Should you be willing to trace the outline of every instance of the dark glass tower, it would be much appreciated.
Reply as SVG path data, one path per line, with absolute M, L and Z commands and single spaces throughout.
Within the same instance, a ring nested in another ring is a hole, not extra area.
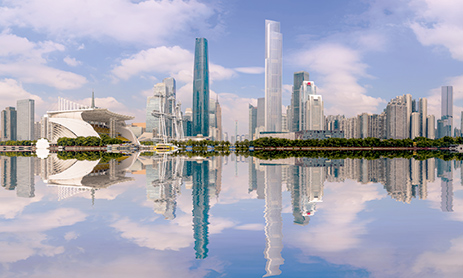
M 194 69 L 193 92 L 193 136 L 201 134 L 206 138 L 209 134 L 209 80 L 208 57 L 208 44 L 206 38 L 196 38 L 195 51 Z
M 308 73 L 304 71 L 299 71 L 301 72 L 295 72 L 294 74 L 294 78 L 293 91 L 291 103 L 293 113 L 292 118 L 292 130 L 290 131 L 299 131 L 301 130 L 301 126 L 300 124 L 301 120 L 300 101 L 301 103 L 300 94 L 300 89 L 303 83 L 303 81 L 309 81 L 309 73 Z

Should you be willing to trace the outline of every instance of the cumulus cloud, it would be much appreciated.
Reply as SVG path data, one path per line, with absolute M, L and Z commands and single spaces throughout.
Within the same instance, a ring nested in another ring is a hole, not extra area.
M 178 81 L 186 83 L 192 82 L 193 74 L 194 54 L 178 46 L 169 47 L 163 46 L 161 47 L 146 49 L 139 52 L 126 59 L 121 60 L 120 65 L 113 68 L 112 73 L 116 78 L 126 80 L 134 76 L 142 74 L 161 74 L 173 77 Z M 217 80 L 230 79 L 236 75 L 235 71 L 213 63 L 209 63 L 209 72 L 211 81 Z
M 82 64 L 82 62 L 75 59 L 76 58 L 71 58 L 70 56 L 66 56 L 63 60 L 67 65 L 74 67 Z
M 265 71 L 264 67 L 241 67 L 233 69 L 238 72 L 250 74 L 263 74 Z
M 380 98 L 375 98 L 367 95 L 366 89 L 358 83 L 360 78 L 372 78 L 366 73 L 367 65 L 361 61 L 361 54 L 357 51 L 340 44 L 330 43 L 322 43 L 310 49 L 301 51 L 297 53 L 290 58 L 291 62 L 302 67 L 307 67 L 312 71 L 319 73 L 321 77 L 320 82 L 318 86 L 319 92 L 324 98 L 326 114 L 345 114 L 348 116 L 355 116 L 359 111 L 366 112 L 376 112 L 380 103 L 386 102 Z
M 41 84 L 61 89 L 73 89 L 78 88 L 87 82 L 86 78 L 80 75 L 70 72 L 61 70 L 48 66 L 46 56 L 53 52 L 57 51 L 61 52 L 65 50 L 64 45 L 48 41 L 34 43 L 25 38 L 20 37 L 5 32 L 0 34 L 0 76 L 4 76 L 14 78 L 26 83 Z
M 420 42 L 424 45 L 429 46 L 433 45 L 442 46 L 448 49 L 452 57 L 457 60 L 463 61 L 463 17 L 460 16 L 463 12 L 463 2 L 456 0 L 438 1 L 440 0 L 412 0 L 410 7 L 416 11 L 416 18 L 410 23 L 410 27 L 414 32 Z
M 461 115 L 461 111 L 463 111 L 463 107 L 455 105 L 455 102 L 463 99 L 463 76 L 458 76 L 452 77 L 447 79 L 446 86 L 453 86 L 453 100 L 454 98 L 453 113 L 454 125 L 457 126 L 460 121 Z M 437 116 L 436 117 L 438 120 L 441 116 L 441 87 L 437 88 L 434 88 L 430 90 L 427 97 L 428 101 L 428 114 Z
M 120 41 L 132 43 L 143 43 L 153 45 L 161 43 L 175 34 L 179 36 L 193 30 L 203 32 L 209 32 L 223 28 L 221 21 L 212 18 L 217 12 L 211 4 L 201 3 L 195 0 L 186 1 L 152 0 L 141 1 L 117 0 L 84 1 L 72 0 L 57 1 L 49 0 L 28 0 L 19 2 L 13 1 L 4 2 L 3 6 L 0 10 L 0 26 L 30 28 L 48 35 L 66 39 L 89 37 L 95 39 L 111 38 Z

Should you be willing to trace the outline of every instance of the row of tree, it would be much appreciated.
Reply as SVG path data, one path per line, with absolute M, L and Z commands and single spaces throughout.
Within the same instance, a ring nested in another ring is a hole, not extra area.
M 347 139 L 345 138 L 332 138 L 321 140 L 317 139 L 299 140 L 293 140 L 278 138 L 271 138 L 267 137 L 248 142 L 245 141 L 238 143 L 243 146 L 266 147 L 448 147 L 455 144 L 463 144 L 463 137 L 449 137 L 447 136 L 439 139 L 430 139 L 423 137 L 418 137 L 413 139 L 382 139 L 369 137 L 364 139 L 354 138 Z
M 84 137 L 70 138 L 66 137 L 62 137 L 58 139 L 57 144 L 59 146 L 104 146 L 114 144 L 121 144 L 124 142 L 121 140 L 116 138 L 112 138 L 105 134 L 100 134 L 101 138 L 94 136 Z
M 10 140 L 6 141 L 0 141 L 0 145 L 5 146 L 30 146 L 35 145 L 36 141 L 30 140 L 19 140 L 17 141 Z

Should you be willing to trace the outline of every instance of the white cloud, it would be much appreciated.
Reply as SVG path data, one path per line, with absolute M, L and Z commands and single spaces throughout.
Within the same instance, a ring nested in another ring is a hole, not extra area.
M 57 51 L 61 52 L 65 50 L 65 46 L 49 41 L 45 41 L 36 43 L 32 42 L 25 38 L 3 32 L 0 36 L 0 76 L 16 78 L 21 81 L 27 83 L 41 84 L 61 89 L 73 89 L 78 88 L 87 82 L 86 78 L 80 75 L 70 72 L 64 71 L 47 66 L 47 60 L 46 56 L 53 52 Z
M 263 74 L 265 71 L 266 70 L 262 67 L 237 67 L 239 68 L 235 68 L 234 70 L 241 73 L 252 74 Z
M 463 12 L 463 2 L 459 0 L 448 0 L 444 1 L 434 0 L 412 0 L 410 7 L 416 11 L 416 17 L 410 24 L 411 29 L 414 31 L 418 39 L 422 44 L 427 46 L 434 45 L 443 46 L 449 50 L 453 58 L 458 60 L 463 61 L 463 18 L 461 15 Z
M 97 40 L 107 38 L 133 43 L 143 43 L 153 45 L 161 43 L 175 35 L 180 36 L 197 29 L 203 33 L 222 28 L 222 22 L 210 18 L 217 14 L 212 4 L 201 3 L 195 0 L 186 1 L 152 0 L 143 1 L 113 0 L 86 1 L 70 0 L 57 1 L 51 0 L 28 0 L 19 2 L 13 1 L 3 2 L 3 6 L 0 10 L 0 26 L 30 28 L 36 31 L 61 38 L 78 38 L 89 37 Z
M 80 61 L 78 61 L 74 58 L 69 57 L 71 56 L 67 56 L 62 60 L 68 65 L 74 67 L 82 64 L 82 62 Z
M 135 54 L 128 58 L 121 61 L 119 65 L 113 68 L 112 73 L 116 78 L 127 80 L 132 77 L 143 74 L 161 74 L 165 77 L 173 77 L 178 81 L 185 83 L 192 82 L 193 76 L 194 57 L 193 53 L 178 46 L 169 47 L 163 46 L 162 47 L 152 48 L 140 51 L 139 53 Z M 233 77 L 237 74 L 233 69 L 229 69 L 222 66 L 211 63 L 209 63 L 209 67 L 210 81 L 228 79 Z M 161 80 L 164 78 L 157 78 Z
M 307 67 L 312 71 L 319 73 L 321 77 L 320 82 L 315 81 L 318 87 L 320 95 L 323 95 L 326 114 L 345 114 L 352 117 L 360 112 L 376 112 L 380 103 L 386 102 L 380 98 L 375 98 L 367 95 L 366 89 L 359 84 L 359 78 L 372 78 L 366 73 L 367 65 L 362 62 L 360 53 L 343 45 L 330 43 L 323 43 L 308 50 L 301 51 L 292 56 L 291 61 L 295 64 L 302 67 Z

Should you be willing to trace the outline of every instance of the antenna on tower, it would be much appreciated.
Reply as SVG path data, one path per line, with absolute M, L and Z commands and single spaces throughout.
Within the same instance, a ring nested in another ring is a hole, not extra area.
M 95 102 L 94 95 L 94 91 L 92 88 L 92 95 L 91 108 L 95 108 Z

